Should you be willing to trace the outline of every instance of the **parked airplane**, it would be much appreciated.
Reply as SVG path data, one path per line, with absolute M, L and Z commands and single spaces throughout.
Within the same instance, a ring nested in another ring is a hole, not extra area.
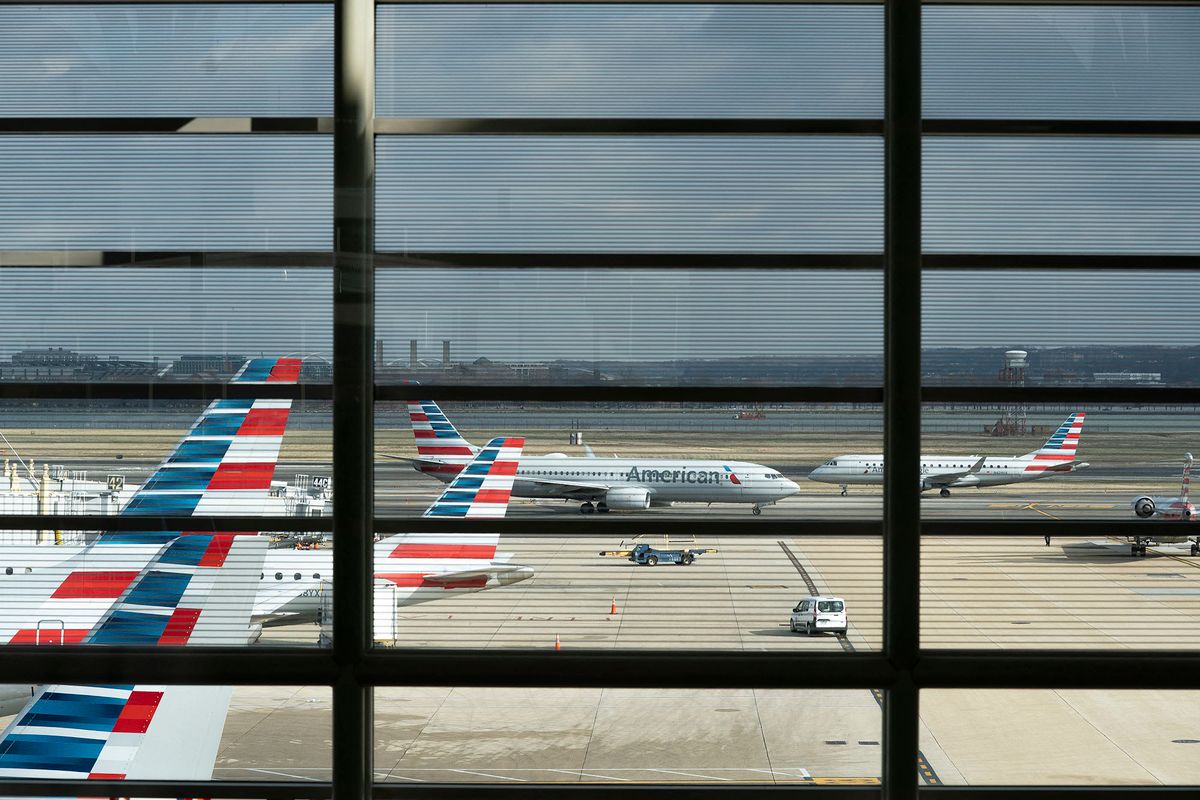
M 762 508 L 800 491 L 798 485 L 772 468 L 748 462 L 680 459 L 602 458 L 590 453 L 585 457 L 569 457 L 562 453 L 522 457 L 512 494 L 518 497 L 581 501 L 581 513 L 607 512 L 611 509 L 638 510 L 671 505 L 675 502 L 749 503 L 753 514 L 760 514 Z M 433 400 L 409 401 L 408 410 L 417 448 L 417 459 L 389 456 L 411 462 L 416 470 L 447 482 L 479 451 L 463 437 Z
M 532 568 L 511 563 L 512 553 L 498 553 L 499 534 L 401 534 L 385 538 L 374 545 L 375 580 L 391 587 L 397 605 L 410 605 L 444 597 L 448 591 L 474 591 L 515 584 L 533 576 Z M 424 513 L 424 517 L 457 518 L 502 518 L 506 512 L 524 440 L 520 438 L 495 438 L 482 448 Z M 323 603 L 322 593 L 332 574 L 332 550 L 271 550 L 267 557 L 254 610 L 256 622 L 291 622 L 317 618 Z
M 1189 522 L 1197 521 L 1196 508 L 1190 500 L 1190 477 L 1194 462 L 1192 453 L 1186 453 L 1180 492 L 1177 497 L 1152 496 L 1144 495 L 1131 500 L 1131 508 L 1138 517 Z M 1148 545 L 1173 543 L 1190 544 L 1190 555 L 1195 556 L 1200 555 L 1200 535 L 1195 534 L 1174 536 L 1165 536 L 1158 534 L 1152 537 L 1129 537 L 1133 556 L 1144 556 Z
M 1077 412 L 1069 416 L 1041 448 L 1021 456 L 1011 457 L 973 456 L 921 456 L 920 491 L 938 489 L 942 497 L 950 496 L 950 488 L 997 486 L 1040 479 L 1088 467 L 1088 463 L 1076 461 L 1075 457 L 1085 417 L 1085 412 Z M 855 455 L 837 455 L 808 474 L 810 480 L 840 485 L 842 495 L 846 494 L 848 485 L 882 485 L 884 478 L 884 461 L 882 455 Z
M 77 644 L 133 646 L 246 645 L 256 582 L 254 573 L 261 573 L 268 540 L 257 535 L 160 531 L 106 532 L 51 570 L 7 573 L 0 582 L 0 643 L 15 645 Z M 224 686 L 96 685 L 7 686 L 2 700 L 28 699 L 0 737 L 0 777 L 19 779 L 119 780 L 124 779 L 210 780 L 233 688 Z M 133 497 L 122 513 L 128 516 L 263 513 L 291 401 L 259 400 L 218 400 L 211 403 L 180 444 Z M 294 359 L 253 359 L 234 378 L 235 383 L 292 382 L 298 378 L 300 363 Z

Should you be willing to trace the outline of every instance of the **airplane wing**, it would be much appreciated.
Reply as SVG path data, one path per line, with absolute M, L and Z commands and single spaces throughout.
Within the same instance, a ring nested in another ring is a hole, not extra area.
M 580 482 L 541 478 L 529 476 L 521 476 L 518 480 L 523 483 L 535 484 L 544 489 L 548 490 L 561 497 L 575 499 L 602 498 L 606 495 L 610 488 L 609 484 Z
M 957 480 L 980 471 L 986 460 L 986 456 L 980 457 L 969 469 L 937 473 L 931 473 L 921 476 L 921 488 L 936 488 L 949 485 Z

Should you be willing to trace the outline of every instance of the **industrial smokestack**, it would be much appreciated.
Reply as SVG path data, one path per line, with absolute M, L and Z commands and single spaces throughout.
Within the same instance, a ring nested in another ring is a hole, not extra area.
M 450 350 L 451 340 L 442 340 L 442 363 L 443 369 L 450 369 Z
M 415 370 L 418 366 L 418 340 L 414 338 L 415 339 L 410 339 L 410 367 Z

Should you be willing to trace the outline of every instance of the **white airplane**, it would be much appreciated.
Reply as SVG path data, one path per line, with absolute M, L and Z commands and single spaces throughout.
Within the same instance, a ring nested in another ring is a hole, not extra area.
M 1141 518 L 1154 518 L 1187 522 L 1197 522 L 1196 508 L 1190 501 L 1190 477 L 1194 462 L 1192 453 L 1186 453 L 1180 492 L 1176 497 L 1153 496 L 1143 495 L 1132 500 L 1130 505 L 1135 514 Z M 1195 556 L 1200 555 L 1200 535 L 1190 534 L 1177 536 L 1129 537 L 1133 556 L 1144 556 L 1148 545 L 1169 544 L 1190 544 L 1190 555 Z
M 1074 460 L 1085 417 L 1085 412 L 1076 412 L 1069 416 L 1041 448 L 1021 456 L 1009 457 L 977 456 L 921 456 L 920 491 L 938 489 L 942 497 L 949 497 L 951 488 L 996 486 L 1041 479 L 1085 468 L 1090 465 Z M 809 480 L 840 485 L 842 495 L 846 494 L 848 485 L 882 485 L 884 478 L 884 461 L 882 455 L 854 455 L 836 456 L 809 473 Z
M 382 539 L 374 545 L 375 581 L 390 588 L 398 606 L 417 604 L 446 596 L 448 592 L 476 591 L 518 583 L 533 576 L 533 568 L 511 563 L 512 554 L 497 552 L 499 534 L 400 534 Z M 275 550 L 268 553 L 255 603 L 254 618 L 257 623 L 293 622 L 317 619 L 323 605 L 322 595 L 332 576 L 332 550 Z M 486 444 L 425 511 L 423 517 L 458 518 L 502 518 L 506 512 L 524 440 L 520 438 L 496 438 Z
M 683 459 L 606 458 L 593 455 L 571 458 L 562 453 L 522 457 L 512 494 L 518 497 L 581 501 L 581 513 L 607 512 L 611 509 L 637 510 L 669 506 L 676 502 L 725 503 L 748 503 L 756 516 L 765 507 L 798 492 L 799 486 L 776 470 L 749 462 Z M 433 400 L 409 401 L 408 410 L 416 442 L 418 458 L 390 457 L 411 462 L 416 470 L 447 482 L 478 452 L 478 448 L 466 441 Z

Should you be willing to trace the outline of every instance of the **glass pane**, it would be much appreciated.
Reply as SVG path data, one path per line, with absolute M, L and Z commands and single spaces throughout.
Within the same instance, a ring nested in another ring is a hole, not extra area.
M 1145 556 L 1134 555 L 1124 537 L 1079 537 L 1064 524 L 1063 535 L 1047 542 L 1040 536 L 984 537 L 925 537 L 922 542 L 922 645 L 928 648 L 1166 650 L 1200 648 L 1200 572 L 1183 538 L 1194 533 L 1181 523 L 1180 542 L 1149 546 Z M 1064 510 L 1052 503 L 1036 503 L 1024 516 L 1032 519 L 1039 508 L 1049 516 Z M 1083 503 L 1073 503 L 1070 516 L 1082 516 L 1088 509 Z M 963 533 L 971 533 L 970 523 L 963 523 Z
M 0 267 L 0 343 L 0 380 L 35 381 L 227 381 L 252 356 L 266 352 L 302 358 L 301 382 L 328 382 L 331 372 L 331 270 L 327 268 L 263 267 L 122 267 Z M 45 314 L 46 297 L 52 296 L 55 314 Z
M 332 114 L 332 13 L 329 5 L 220 4 L 173 5 L 4 5 L 0 13 L 0 116 L 21 117 L 316 116 Z
M 213 686 L 137 685 L 113 686 L 52 684 L 32 686 L 0 685 L 0 778 L 15 780 L 41 779 L 218 780 L 330 780 L 331 689 L 323 686 Z M 242 797 L 255 797 L 252 789 Z
M 443 403 L 416 400 L 376 403 L 376 513 L 386 517 L 421 516 L 478 448 L 495 437 L 524 437 L 510 518 L 553 515 L 569 524 L 600 508 L 645 519 L 698 516 L 727 518 L 740 529 L 750 525 L 757 507 L 765 518 L 879 518 L 879 488 L 840 498 L 836 487 L 806 480 L 818 466 L 842 452 L 881 453 L 882 423 L 879 405 L 840 405 L 680 403 Z
M 881 548 L 878 538 L 842 536 L 787 538 L 739 535 L 741 526 L 731 524 L 729 535 L 697 535 L 678 538 L 646 533 L 623 537 L 565 533 L 559 537 L 473 534 L 396 534 L 377 544 L 374 640 L 384 647 L 567 649 L 596 648 L 625 650 L 679 648 L 727 651 L 774 650 L 828 655 L 881 649 Z M 840 612 L 809 609 L 807 614 L 793 610 L 808 595 L 837 599 L 844 604 Z
M 582 252 L 878 252 L 882 245 L 882 142 L 879 138 L 851 136 L 695 136 L 595 136 L 545 137 L 481 136 L 390 136 L 377 138 L 377 248 L 388 251 Z
M 944 758 L 948 766 L 939 772 L 945 784 L 954 785 L 1186 785 L 1200 784 L 1200 760 L 1194 757 L 1200 741 L 1194 724 L 1200 711 L 1200 692 L 1156 690 L 1079 690 L 1057 689 L 1015 690 L 971 690 L 926 689 L 920 695 L 922 746 Z
M 222 400 L 212 401 L 160 400 L 3 400 L 0 406 L 0 430 L 6 438 L 6 478 L 0 485 L 0 514 L 146 514 L 180 516 L 218 514 L 306 516 L 331 513 L 331 497 L 310 498 L 311 477 L 331 475 L 330 405 L 322 402 L 277 400 Z M 71 536 L 70 543 L 81 544 L 92 537 Z M 40 540 L 31 532 L 15 541 Z
M 923 331 L 922 366 L 924 383 L 1047 386 L 1195 385 L 1200 377 L 1194 365 L 1200 354 L 1200 273 L 1141 271 L 965 270 L 926 272 L 923 277 Z M 1162 290 L 1170 292 L 1169 313 L 1165 314 L 1163 304 L 1147 299 Z
M 385 117 L 882 117 L 882 7 L 874 6 L 745 7 L 710 5 L 593 5 L 549 6 L 508 4 L 501 6 L 469 5 L 380 6 L 377 12 L 377 114 Z
M 1106 518 L 1136 520 L 1135 499 L 1145 496 L 1159 498 L 1158 508 L 1172 505 L 1160 499 L 1179 495 L 1186 453 L 1200 429 L 1200 410 L 1195 406 L 1146 406 L 1107 404 L 1096 407 L 1032 404 L 941 404 L 925 406 L 922 418 L 923 515 L 934 517 L 1029 520 Z M 1112 539 L 1116 551 L 1130 551 L 1123 539 Z M 847 460 L 847 472 L 854 472 L 855 462 Z
M 924 145 L 923 198 L 923 241 L 926 252 L 1098 253 L 1200 253 L 1200 141 L 1174 138 L 1130 137 L 1126 138 L 982 137 L 927 137 Z
M 879 693 L 866 690 L 734 690 L 408 687 L 375 689 L 375 768 L 384 781 L 458 783 L 743 783 L 800 785 L 841 784 L 878 785 L 881 765 Z
M 923 9 L 923 110 L 926 117 L 1061 119 L 1198 119 L 1200 108 L 1200 8 L 1186 7 L 1011 6 L 936 6 Z
M 405 268 L 377 272 L 377 347 L 382 359 L 375 372 L 377 383 L 421 382 L 634 385 L 728 385 L 733 384 L 880 385 L 882 381 L 882 281 L 879 272 L 826 270 L 790 271 L 719 270 L 459 269 Z M 444 291 L 428 292 L 430 286 L 444 287 Z
M 332 139 L 324 135 L 174 135 L 7 135 L 0 138 L 0 250 L 55 250 L 100 249 L 124 251 L 237 250 L 329 250 L 332 236 Z

